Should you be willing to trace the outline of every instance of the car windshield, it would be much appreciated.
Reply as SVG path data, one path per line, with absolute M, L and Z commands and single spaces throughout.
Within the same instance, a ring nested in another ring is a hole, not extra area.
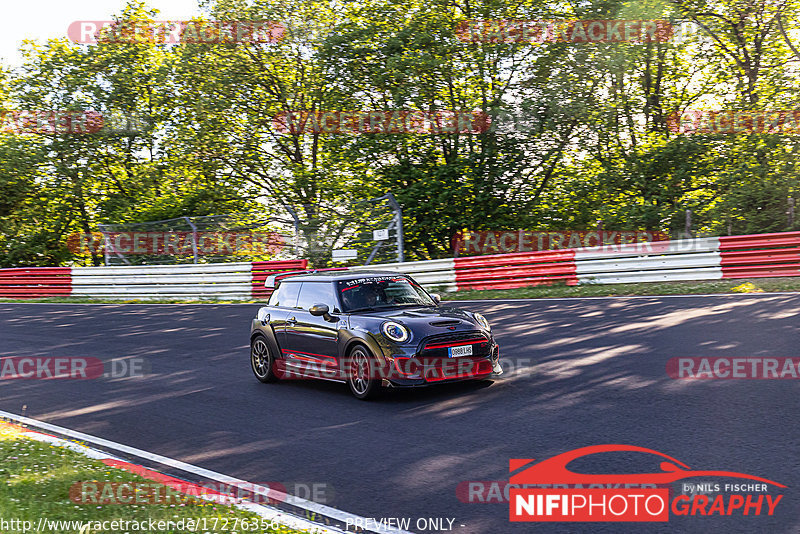
M 407 306 L 436 306 L 435 302 L 431 298 L 419 285 L 402 276 L 385 276 L 339 281 L 338 288 L 344 308 L 343 312 L 350 312 L 362 310 L 372 310 L 380 308 Z

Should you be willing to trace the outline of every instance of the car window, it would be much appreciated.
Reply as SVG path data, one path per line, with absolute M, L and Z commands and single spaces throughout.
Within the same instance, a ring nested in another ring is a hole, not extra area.
M 293 308 L 296 307 L 301 284 L 296 282 L 282 282 L 279 286 L 272 294 L 268 303 L 271 306 L 276 306 Z
M 383 276 L 339 281 L 338 286 L 345 312 L 361 309 L 402 306 L 435 306 L 435 302 L 431 299 L 423 289 L 409 279 L 402 276 Z
M 316 304 L 326 304 L 332 311 L 338 308 L 331 282 L 303 282 L 297 303 L 297 307 L 306 310 Z

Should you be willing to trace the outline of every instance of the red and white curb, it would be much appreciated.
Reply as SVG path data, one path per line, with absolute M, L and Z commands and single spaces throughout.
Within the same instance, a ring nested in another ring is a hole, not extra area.
M 0 410 L 0 419 L 21 425 L 25 437 L 75 451 L 102 462 L 111 467 L 125 470 L 162 484 L 210 501 L 222 501 L 237 508 L 251 512 L 270 522 L 276 522 L 290 528 L 316 534 L 344 534 L 346 530 L 300 517 L 262 504 L 237 499 L 234 503 L 223 494 L 215 495 L 200 485 L 164 474 L 127 461 L 102 450 L 93 448 L 82 443 L 91 444 L 118 452 L 127 456 L 134 456 L 222 484 L 247 488 L 252 493 L 302 509 L 315 517 L 332 519 L 342 524 L 367 524 L 366 518 L 359 516 L 262 486 L 177 460 L 143 450 L 27 417 Z M 380 534 L 413 534 L 407 531 L 381 525 Z M 51 432 L 81 442 L 77 443 L 51 434 L 25 428 L 30 427 Z

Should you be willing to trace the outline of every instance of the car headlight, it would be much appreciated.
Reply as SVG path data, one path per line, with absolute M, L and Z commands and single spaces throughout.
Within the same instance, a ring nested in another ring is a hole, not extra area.
M 383 322 L 382 329 L 383 334 L 388 338 L 396 342 L 402 342 L 409 339 L 409 330 L 403 325 L 393 321 Z
M 474 317 L 481 327 L 482 327 L 486 330 L 490 332 L 491 328 L 488 322 L 484 316 L 479 313 L 473 313 Z

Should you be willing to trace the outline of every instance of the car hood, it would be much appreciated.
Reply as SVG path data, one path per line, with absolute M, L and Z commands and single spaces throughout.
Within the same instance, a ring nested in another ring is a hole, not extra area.
M 373 323 L 378 324 L 389 319 L 406 325 L 414 331 L 417 336 L 424 336 L 455 331 L 472 330 L 478 330 L 480 327 L 469 312 L 458 308 L 442 306 L 436 308 L 424 307 L 405 307 L 355 313 L 350 316 L 350 325 Z
M 468 312 L 459 308 L 441 306 L 437 307 L 409 307 L 390 308 L 372 311 L 360 312 L 353 314 L 353 316 L 367 317 L 371 317 L 396 320 L 410 324 L 417 321 L 425 322 L 439 318 L 465 320 L 473 324 L 472 315 Z

